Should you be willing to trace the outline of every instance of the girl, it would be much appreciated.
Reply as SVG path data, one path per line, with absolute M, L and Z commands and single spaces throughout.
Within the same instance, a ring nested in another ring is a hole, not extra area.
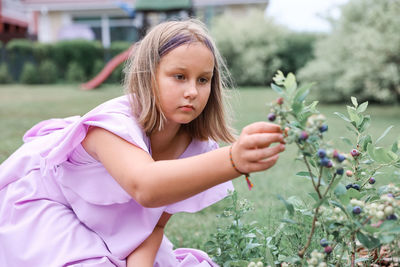
M 177 212 L 196 212 L 222 199 L 232 187 L 231 180 L 245 173 L 265 170 L 274 165 L 280 152 L 284 150 L 283 139 L 279 126 L 264 122 L 258 122 L 245 127 L 236 141 L 226 121 L 222 103 L 224 85 L 222 73 L 224 66 L 217 50 L 203 25 L 195 20 L 163 23 L 157 26 L 134 48 L 125 70 L 126 74 L 125 84 L 127 95 L 109 101 L 92 110 L 84 116 L 50 120 L 39 123 L 24 135 L 24 144 L 0 166 L 0 266 L 217 266 L 203 251 L 187 249 L 172 250 L 172 245 L 163 234 L 163 228 L 171 215 Z M 230 147 L 218 148 L 216 141 L 234 142 Z

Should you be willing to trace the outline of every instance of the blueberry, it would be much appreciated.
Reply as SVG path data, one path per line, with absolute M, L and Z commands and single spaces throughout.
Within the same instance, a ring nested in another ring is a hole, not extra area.
M 388 193 L 387 196 L 393 198 L 394 198 L 394 195 L 392 193 Z
M 369 183 L 370 184 L 374 184 L 376 182 L 375 178 L 371 177 L 371 179 L 370 177 L 368 181 Z
M 360 153 L 357 149 L 353 149 L 351 152 L 351 155 L 355 158 L 359 156 L 360 154 Z
M 337 155 L 337 159 L 339 162 L 343 162 L 346 158 L 344 155 L 340 154 Z
M 302 141 L 303 141 L 307 140 L 309 136 L 307 132 L 306 131 L 302 131 L 299 138 L 301 142 Z
M 330 254 L 332 251 L 332 247 L 331 246 L 327 246 L 324 248 L 324 252 L 328 254 Z
M 347 183 L 346 188 L 348 191 L 351 187 L 352 189 L 353 184 L 348 184 Z
M 326 124 L 324 124 L 320 126 L 319 129 L 319 130 L 321 133 L 327 131 L 328 129 L 328 125 Z
M 325 167 L 332 167 L 332 163 L 330 159 L 326 157 L 322 158 L 320 161 L 320 165 L 324 166 Z
M 273 121 L 275 121 L 276 117 L 277 116 L 273 113 L 269 113 L 271 114 L 268 114 L 268 120 L 272 122 Z
M 388 218 L 385 219 L 390 220 L 397 220 L 397 216 L 394 214 L 392 214 L 386 217 Z
M 329 243 L 328 243 L 327 239 L 323 238 L 320 240 L 320 245 L 323 247 L 327 247 Z
M 326 151 L 323 149 L 318 149 L 317 153 L 318 155 L 318 157 L 323 158 L 326 156 Z
M 360 191 L 360 185 L 356 184 L 352 184 L 352 188 L 358 191 Z
M 363 211 L 362 210 L 359 206 L 355 206 L 353 209 L 352 213 L 353 211 L 353 215 L 354 214 L 358 215 L 359 214 Z
M 344 171 L 344 169 L 340 167 L 336 170 L 336 174 L 341 175 L 343 175 Z

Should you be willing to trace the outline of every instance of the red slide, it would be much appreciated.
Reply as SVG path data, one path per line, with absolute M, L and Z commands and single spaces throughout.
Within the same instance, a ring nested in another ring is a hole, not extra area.
M 82 90 L 91 90 L 97 87 L 103 82 L 107 79 L 108 76 L 112 73 L 115 68 L 126 60 L 128 59 L 131 49 L 132 48 L 130 48 L 112 58 L 105 66 L 100 73 L 95 76 L 94 78 L 87 82 L 81 85 Z

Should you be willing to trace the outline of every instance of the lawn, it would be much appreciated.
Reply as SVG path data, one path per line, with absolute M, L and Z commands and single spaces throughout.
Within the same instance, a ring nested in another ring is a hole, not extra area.
M 111 98 L 118 96 L 123 93 L 121 88 L 117 86 L 104 86 L 99 89 L 91 91 L 79 91 L 76 86 L 69 85 L 33 86 L 11 85 L 13 86 L 0 86 L 0 162 L 4 161 L 22 142 L 21 138 L 25 131 L 39 121 L 50 118 L 82 115 L 97 105 Z M 273 232 L 284 210 L 283 204 L 275 198 L 278 193 L 285 197 L 293 195 L 304 196 L 310 189 L 309 181 L 295 176 L 296 171 L 301 169 L 302 165 L 295 161 L 296 149 L 288 145 L 286 152 L 282 154 L 276 166 L 265 172 L 252 174 L 251 178 L 255 186 L 252 191 L 248 191 L 244 178 L 239 178 L 234 181 L 235 187 L 240 197 L 249 199 L 255 205 L 255 210 L 246 217 L 247 222 L 255 220 Z M 173 216 L 167 227 L 167 234 L 176 246 L 183 247 L 201 247 L 208 238 L 210 233 L 214 232 L 217 224 L 223 222 L 215 216 L 220 213 L 226 203 L 223 201 L 196 214 L 178 214 Z M 265 120 L 268 112 L 268 104 L 277 97 L 274 92 L 265 88 L 242 88 L 233 93 L 231 101 L 235 115 L 234 125 L 238 129 L 249 123 L 260 120 Z M 389 145 L 394 139 L 398 138 L 398 132 L 400 108 L 389 106 L 372 106 L 367 111 L 372 117 L 372 124 L 371 133 L 374 139 L 380 136 L 389 125 L 395 126 L 383 141 L 381 145 Z M 322 105 L 318 109 L 328 117 L 329 130 L 326 137 L 331 140 L 343 151 L 349 151 L 351 147 L 345 146 L 338 136 L 352 136 L 346 134 L 345 123 L 332 113 L 336 111 L 345 113 L 345 105 Z

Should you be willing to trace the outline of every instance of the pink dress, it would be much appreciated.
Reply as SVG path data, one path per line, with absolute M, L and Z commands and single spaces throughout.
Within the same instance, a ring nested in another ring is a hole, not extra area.
M 43 267 L 54 266 L 126 266 L 126 257 L 149 236 L 163 212 L 173 213 L 182 212 L 196 212 L 224 198 L 229 190 L 233 190 L 231 182 L 221 184 L 185 200 L 169 205 L 157 208 L 144 208 L 131 198 L 108 173 L 101 163 L 92 158 L 81 145 L 89 126 L 97 126 L 108 130 L 151 154 L 149 140 L 131 115 L 129 101 L 125 95 L 102 104 L 84 116 L 47 120 L 36 125 L 25 134 L 24 139 L 25 143 L 0 166 L 0 266 L 20 267 L 27 266 Z M 168 267 L 217 266 L 204 252 L 193 249 L 174 249 L 165 235 L 153 266 Z M 214 141 L 203 141 L 193 140 L 181 157 L 188 157 L 209 151 L 218 147 Z

